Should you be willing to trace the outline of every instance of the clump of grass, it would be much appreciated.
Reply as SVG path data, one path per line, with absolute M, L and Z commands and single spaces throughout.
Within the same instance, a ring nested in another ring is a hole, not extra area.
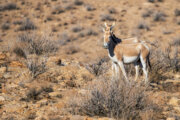
M 83 98 L 78 96 L 75 103 L 74 100 L 71 105 L 72 109 L 71 112 L 74 114 L 86 115 L 90 116 L 94 116 L 109 117 L 117 119 L 125 119 L 129 120 L 130 119 L 136 120 L 142 119 L 142 115 L 144 112 L 149 113 L 148 116 L 150 118 L 155 119 L 155 114 L 157 114 L 157 110 L 159 113 L 160 111 L 159 107 L 152 102 L 148 97 L 149 97 L 146 91 L 147 91 L 147 86 L 142 85 L 139 83 L 131 82 L 131 84 L 127 84 L 123 82 L 123 79 L 117 80 L 102 79 L 98 79 L 98 82 L 97 80 L 95 85 L 94 83 Z
M 24 50 L 18 46 L 14 48 L 13 51 L 16 55 L 20 57 L 27 58 L 27 56 Z
M 150 17 L 153 13 L 153 11 L 151 10 L 146 10 L 142 15 L 142 17 L 147 18 L 145 17 Z
M 72 31 L 76 33 L 82 31 L 84 29 L 80 26 L 76 26 L 72 28 Z
M 61 34 L 60 34 L 56 37 L 58 37 L 58 43 L 61 45 L 65 45 L 73 39 L 65 32 Z
M 79 6 L 84 4 L 83 1 L 79 0 L 75 0 L 74 3 L 75 5 Z
M 79 34 L 80 37 L 91 36 L 97 36 L 99 34 L 92 29 L 86 29 L 80 33 Z
M 80 50 L 81 49 L 77 46 L 70 46 L 66 49 L 65 53 L 68 54 L 74 54 L 79 52 Z
M 180 9 L 175 9 L 174 13 L 176 17 L 177 16 L 180 16 Z
M 21 25 L 23 22 L 24 21 L 18 20 L 17 20 L 12 23 L 15 25 Z
M 180 46 L 180 36 L 179 36 L 175 38 L 174 38 L 172 42 L 171 43 L 172 46 Z
M 45 94 L 47 94 L 54 91 L 52 87 L 50 86 L 43 86 L 39 89 L 34 87 L 35 88 L 30 88 L 26 94 L 25 98 L 20 99 L 28 102 L 32 101 L 35 102 L 42 99 L 42 98 L 48 96 Z M 45 96 L 43 96 L 44 93 Z
M 158 21 L 165 21 L 166 14 L 162 12 L 158 12 L 154 14 L 154 16 L 153 20 L 157 22 Z
M 85 5 L 85 7 L 87 11 L 93 11 L 97 9 L 93 7 L 94 6 L 87 4 L 89 5 Z
M 28 18 L 26 19 L 25 19 L 19 28 L 20 31 L 28 30 L 32 30 L 37 29 L 37 28 L 33 22 Z
M 110 21 L 115 21 L 115 18 L 110 15 L 106 14 L 102 15 L 100 17 L 101 22 L 102 21 L 107 21 L 105 20 Z
M 154 0 L 146 0 L 149 2 L 154 3 L 156 1 Z
M 176 47 L 173 47 L 173 46 L 176 41 L 171 43 L 170 43 L 168 47 L 167 47 L 164 52 L 163 50 L 159 48 L 153 49 L 153 50 L 150 57 L 152 65 L 152 68 L 150 72 L 150 80 L 153 82 L 158 82 L 158 81 L 163 79 L 167 79 L 167 77 L 163 74 L 169 71 L 176 72 L 180 71 L 180 58 L 178 56 L 178 51 Z M 173 50 L 172 48 L 174 48 L 174 52 Z
M 0 5 L 0 11 L 10 10 L 14 10 L 17 9 L 17 5 L 14 3 L 8 3 L 4 5 Z
M 64 12 L 64 8 L 62 6 L 58 5 L 54 7 L 51 13 L 54 14 L 59 14 Z
M 118 11 L 114 8 L 109 8 L 108 11 L 110 14 L 116 14 L 117 12 Z
M 140 22 L 137 27 L 139 29 L 144 29 L 149 30 L 149 26 L 144 22 Z
M 2 24 L 1 28 L 2 30 L 6 30 L 10 29 L 10 23 L 5 23 L 3 24 Z
M 28 68 L 31 74 L 32 78 L 35 78 L 39 75 L 45 72 L 46 72 L 47 69 L 46 64 L 47 61 L 46 58 L 43 59 L 29 58 L 26 60 L 27 69 Z
M 90 72 L 96 76 L 99 76 L 105 73 L 106 73 L 109 68 L 109 67 L 108 63 L 107 63 L 109 59 L 106 57 L 102 58 L 100 58 L 100 59 L 91 64 L 86 66 L 86 69 Z
M 19 35 L 17 41 L 18 42 L 14 45 L 13 52 L 15 53 L 19 56 L 23 56 L 22 57 L 26 58 L 27 55 L 24 54 L 33 54 L 40 55 L 44 54 L 48 55 L 49 54 L 57 51 L 58 50 L 58 46 L 55 41 L 51 40 L 50 37 L 46 36 L 47 35 L 43 36 L 39 36 L 36 34 L 29 33 L 26 33 Z

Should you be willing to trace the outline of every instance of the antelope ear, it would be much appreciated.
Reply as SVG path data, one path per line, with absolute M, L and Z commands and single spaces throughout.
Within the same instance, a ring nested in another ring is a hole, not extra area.
M 107 23 L 105 21 L 104 23 L 105 27 L 107 27 Z
M 114 28 L 115 24 L 115 23 L 114 21 L 110 29 L 111 30 Z

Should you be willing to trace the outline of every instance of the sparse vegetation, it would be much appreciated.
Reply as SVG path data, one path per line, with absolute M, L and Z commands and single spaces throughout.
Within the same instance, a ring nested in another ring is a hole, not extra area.
M 58 5 L 54 7 L 52 11 L 52 14 L 59 14 L 64 12 L 64 8 L 62 6 Z
M 33 87 L 35 88 L 30 88 L 25 97 L 25 98 L 20 99 L 28 102 L 32 101 L 35 102 L 43 98 L 43 97 L 47 97 L 47 94 L 51 92 L 53 92 L 53 90 L 51 86 L 42 86 L 42 88 L 40 89 Z
M 149 29 L 148 25 L 144 22 L 140 22 L 137 27 L 139 29 L 144 29 L 149 30 Z
M 156 1 L 154 0 L 148 0 L 148 2 L 154 3 Z
M 17 20 L 12 23 L 15 25 L 21 25 L 23 22 L 24 21 L 18 20 Z
M 115 21 L 115 17 L 114 19 L 111 15 L 105 14 L 103 15 L 101 15 L 100 18 L 101 21 L 107 21 L 105 20 L 110 21 Z
M 154 49 L 152 52 L 151 56 L 152 69 L 150 73 L 150 78 L 153 82 L 157 82 L 157 80 L 167 79 L 166 78 L 164 75 L 165 72 L 169 71 L 178 72 L 180 67 L 180 60 L 178 56 L 178 52 L 176 48 L 173 54 L 172 44 L 173 46 L 175 42 L 176 44 L 176 41 L 174 41 L 169 44 L 169 46 L 164 50 L 166 51 L 164 51 L 160 49 Z
M 8 3 L 4 5 L 0 5 L 0 11 L 10 10 L 14 10 L 17 9 L 17 5 L 14 3 Z
M 61 45 L 65 45 L 72 40 L 72 37 L 70 36 L 65 32 L 61 34 L 60 34 L 56 37 L 58 37 L 58 43 Z
M 87 64 L 86 69 L 96 76 L 97 76 L 104 74 L 106 72 L 108 72 L 106 71 L 110 68 L 109 67 L 108 63 L 107 63 L 109 59 L 105 57 L 103 58 L 101 58 L 94 63 L 90 65 L 88 65 Z
M 74 54 L 80 51 L 80 48 L 77 46 L 70 46 L 66 49 L 65 53 L 68 54 Z
M 91 89 L 87 91 L 85 97 L 78 97 L 75 102 L 73 101 L 72 105 L 71 103 L 72 110 L 71 112 L 75 114 L 79 114 L 91 116 L 95 116 L 112 117 L 116 119 L 128 119 L 126 120 L 132 119 L 136 120 L 142 119 L 141 117 L 142 113 L 147 113 L 149 119 L 156 119 L 155 113 L 160 112 L 160 109 L 148 98 L 148 94 L 146 93 L 147 87 L 143 86 L 145 85 L 140 85 L 140 83 L 136 83 L 132 82 L 131 84 L 127 84 L 123 82 L 123 79 L 118 80 L 98 79 L 98 80 L 95 85 L 91 86 Z
M 72 31 L 76 33 L 82 31 L 84 29 L 80 26 L 76 26 L 72 28 Z
M 83 1 L 79 0 L 75 0 L 74 3 L 75 5 L 79 6 L 84 4 Z
M 94 6 L 87 4 L 89 5 L 85 5 L 85 7 L 87 11 L 93 11 L 97 9 L 93 7 Z
M 4 30 L 8 30 L 10 28 L 10 24 L 8 23 L 4 23 L 3 25 L 2 23 L 1 29 Z
M 94 31 L 95 30 L 88 28 L 90 29 L 86 29 L 79 33 L 80 38 L 81 37 L 90 36 L 97 36 L 98 34 L 98 33 Z
M 34 54 L 39 55 L 46 54 L 46 55 L 50 53 L 56 52 L 58 50 L 58 46 L 57 46 L 56 42 L 51 40 L 50 37 L 46 36 L 39 36 L 35 34 L 29 33 L 25 33 L 20 35 L 19 36 L 17 40 L 17 42 L 14 47 L 13 50 L 17 55 L 24 57 L 27 56 L 24 54 Z
M 33 22 L 28 18 L 26 19 L 25 19 L 19 28 L 20 31 L 28 30 L 32 30 L 37 29 L 37 28 Z
M 26 60 L 26 63 L 27 67 L 31 73 L 33 79 L 34 78 L 35 78 L 39 75 L 43 73 L 47 70 L 46 63 L 47 62 L 46 58 L 41 59 L 37 58 L 30 58 Z
M 158 21 L 165 21 L 166 14 L 162 12 L 158 12 L 154 14 L 154 16 L 153 20 L 157 22 Z
M 150 17 L 153 13 L 153 11 L 151 10 L 146 10 L 142 15 L 142 17 L 147 18 L 145 17 Z
M 176 17 L 177 16 L 180 16 L 180 10 L 179 9 L 175 9 L 174 13 Z
M 180 46 L 180 36 L 179 36 L 175 38 L 174 38 L 172 42 L 171 41 L 171 45 L 176 46 Z
M 110 14 L 116 14 L 117 12 L 118 11 L 114 8 L 109 8 L 108 10 Z

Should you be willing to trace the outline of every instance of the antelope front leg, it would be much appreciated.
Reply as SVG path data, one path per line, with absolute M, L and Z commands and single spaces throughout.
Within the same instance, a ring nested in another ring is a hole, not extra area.
M 139 75 L 139 65 L 137 64 L 135 64 L 135 68 L 136 72 L 135 80 L 136 82 Z
M 129 82 L 129 80 L 128 80 L 126 72 L 124 67 L 123 62 L 118 62 L 118 66 L 119 65 L 124 76 L 127 82 Z

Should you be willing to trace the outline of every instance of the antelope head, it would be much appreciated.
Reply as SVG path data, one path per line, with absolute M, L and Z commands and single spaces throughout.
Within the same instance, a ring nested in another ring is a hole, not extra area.
M 105 24 L 104 22 L 105 28 L 103 28 L 104 36 L 104 48 L 106 48 L 107 50 L 108 46 L 109 38 L 113 32 L 112 29 L 114 28 L 115 24 L 115 23 L 114 21 L 112 25 L 107 25 L 106 21 Z

